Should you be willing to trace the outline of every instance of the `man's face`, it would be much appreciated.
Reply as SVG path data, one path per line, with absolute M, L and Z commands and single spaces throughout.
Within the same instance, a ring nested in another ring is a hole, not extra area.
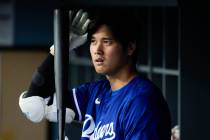
M 93 64 L 97 73 L 102 74 L 108 75 L 112 75 L 117 73 L 121 71 L 125 67 L 127 55 L 126 51 L 124 50 L 123 49 L 120 43 L 115 40 L 110 30 L 107 25 L 103 25 L 91 36 L 90 51 L 91 55 Z

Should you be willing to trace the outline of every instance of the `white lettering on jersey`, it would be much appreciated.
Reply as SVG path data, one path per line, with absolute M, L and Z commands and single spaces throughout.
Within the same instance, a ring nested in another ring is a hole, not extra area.
M 111 123 L 100 126 L 101 122 L 102 121 L 100 121 L 94 131 L 94 139 L 97 140 L 104 137 L 107 137 L 103 139 L 106 140 L 113 140 L 115 137 L 114 126 L 112 125 L 114 125 L 112 121 Z
M 115 135 L 114 128 L 114 123 L 112 122 L 107 124 L 101 125 L 101 121 L 98 123 L 96 127 L 95 128 L 95 123 L 92 117 L 92 116 L 86 114 L 85 117 L 86 118 L 83 125 L 82 137 L 90 138 L 88 139 L 91 140 L 97 140 L 101 139 L 108 140 L 112 140 L 114 139 L 116 134 Z
M 93 119 L 91 115 L 86 114 L 85 116 L 85 120 L 83 126 L 82 137 L 90 138 L 91 140 L 91 136 L 93 133 L 95 128 L 95 124 Z

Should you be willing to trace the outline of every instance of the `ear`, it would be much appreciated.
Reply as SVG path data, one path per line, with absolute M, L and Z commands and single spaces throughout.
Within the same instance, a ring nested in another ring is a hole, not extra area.
M 133 43 L 129 43 L 127 54 L 130 56 L 132 56 L 134 52 L 136 49 L 136 43 L 132 42 Z

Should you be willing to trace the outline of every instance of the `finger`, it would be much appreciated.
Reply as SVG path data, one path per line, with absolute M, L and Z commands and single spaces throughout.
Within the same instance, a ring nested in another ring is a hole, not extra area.
M 72 25 L 72 26 L 76 26 L 77 24 L 80 20 L 82 16 L 83 10 L 81 8 L 77 13 L 73 20 Z
M 55 53 L 54 46 L 53 44 L 50 48 L 50 52 L 53 56 Z
M 70 20 L 69 24 L 71 25 L 71 23 L 73 15 L 74 12 L 70 10 L 69 13 L 69 22 Z
M 88 18 L 88 13 L 86 12 L 84 12 L 81 17 L 80 21 L 79 21 L 77 26 L 78 28 L 82 28 L 83 24 L 84 25 Z
M 85 33 L 87 30 L 88 26 L 91 21 L 90 19 L 87 19 L 85 23 L 82 27 L 82 29 Z

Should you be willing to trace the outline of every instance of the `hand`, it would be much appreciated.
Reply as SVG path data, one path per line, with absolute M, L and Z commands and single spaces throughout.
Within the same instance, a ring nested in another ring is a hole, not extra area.
M 67 136 L 65 136 L 65 140 L 69 140 Z
M 88 26 L 90 22 L 90 19 L 88 19 L 88 14 L 87 12 L 83 12 L 83 10 L 79 10 L 76 15 L 72 21 L 71 25 L 70 26 L 70 31 L 71 29 L 69 40 L 70 38 L 70 50 L 71 50 L 78 47 L 82 45 L 86 42 L 87 38 L 87 33 L 86 33 Z M 72 11 L 70 11 L 69 13 L 70 19 L 72 16 Z
M 33 96 L 25 98 L 24 99 L 24 94 L 28 91 L 26 91 L 22 93 L 19 98 L 19 105 L 22 112 L 29 120 L 35 123 L 41 122 L 44 118 L 51 122 L 57 122 L 57 111 L 56 98 L 55 93 L 53 99 L 53 104 L 48 106 L 48 103 L 50 99 L 50 97 L 49 97 L 45 99 L 39 96 Z M 65 121 L 66 123 L 70 123 L 74 120 L 75 114 L 75 113 L 72 109 L 68 108 L 66 108 L 66 114 Z
M 57 109 L 58 111 L 56 101 L 56 96 L 54 93 L 53 100 L 53 104 L 48 106 L 49 105 L 46 105 L 45 112 L 45 117 L 48 121 L 53 122 L 58 122 L 57 117 Z M 65 121 L 66 123 L 70 123 L 74 120 L 75 116 L 75 112 L 71 109 L 70 108 L 66 108 L 66 114 Z
M 171 140 L 180 140 L 180 130 L 178 125 L 177 125 L 173 127 L 171 131 Z
M 50 55 L 51 53 L 54 57 L 55 53 L 54 46 L 53 44 L 50 48 Z
M 78 47 L 79 47 L 85 43 L 87 39 L 87 29 L 90 22 L 91 22 L 89 18 L 88 20 L 88 14 L 87 12 L 83 12 L 83 10 L 79 10 L 76 15 L 73 19 L 71 24 L 70 27 L 70 33 L 69 38 L 70 44 L 69 49 L 70 51 Z M 54 46 L 53 44 L 50 48 L 50 52 L 53 56 L 55 54 L 54 50 Z M 73 12 L 71 11 L 69 11 L 69 18 L 71 18 L 73 14 Z
M 39 96 L 33 96 L 25 98 L 24 97 L 24 93 L 25 95 L 27 91 L 26 91 L 22 93 L 19 98 L 19 106 L 23 114 L 30 120 L 35 123 L 41 122 L 45 116 L 45 107 L 49 100 L 49 98 L 47 98 L 45 99 Z

